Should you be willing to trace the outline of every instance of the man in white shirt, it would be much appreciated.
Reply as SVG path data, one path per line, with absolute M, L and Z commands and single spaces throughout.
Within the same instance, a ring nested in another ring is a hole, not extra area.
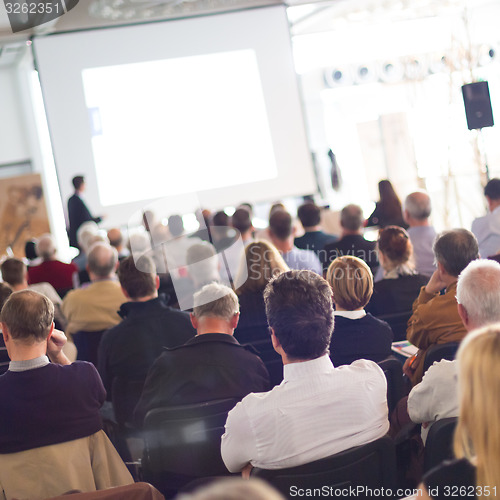
M 484 189 L 484 194 L 486 198 L 489 210 L 488 214 L 482 217 L 477 218 L 473 221 L 471 230 L 477 238 L 479 247 L 479 251 L 482 258 L 487 258 L 500 252 L 500 179 L 494 178 L 488 182 Z
M 459 276 L 456 295 L 458 303 L 458 312 L 467 331 L 473 330 L 493 323 L 500 322 L 500 264 L 494 261 L 477 259 L 471 262 Z M 436 421 L 445 418 L 458 416 L 457 375 L 457 361 L 442 360 L 433 364 L 426 372 L 421 382 L 414 387 L 408 396 L 408 414 L 413 422 L 422 424 L 421 436 L 424 444 L 431 425 Z
M 221 446 L 222 457 L 228 470 L 233 473 L 242 471 L 245 476 L 253 466 L 268 469 L 280 469 L 308 463 L 375 440 L 385 435 L 389 427 L 387 416 L 386 379 L 381 369 L 373 361 L 359 360 L 347 366 L 334 368 L 327 353 L 334 324 L 331 289 L 325 280 L 312 271 L 288 271 L 271 280 L 264 293 L 267 316 L 274 348 L 281 355 L 284 366 L 284 381 L 269 392 L 249 394 L 229 413 Z

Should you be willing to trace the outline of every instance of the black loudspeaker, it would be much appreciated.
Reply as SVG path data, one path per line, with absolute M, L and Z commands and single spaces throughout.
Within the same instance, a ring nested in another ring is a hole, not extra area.
M 462 90 L 466 114 L 468 129 L 480 129 L 484 127 L 490 127 L 494 125 L 489 89 L 487 81 L 483 81 L 474 83 L 463 85 Z

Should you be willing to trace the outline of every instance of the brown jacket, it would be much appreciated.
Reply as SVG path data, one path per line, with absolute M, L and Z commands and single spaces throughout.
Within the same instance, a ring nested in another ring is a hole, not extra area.
M 412 366 L 416 369 L 411 379 L 412 385 L 419 383 L 423 375 L 424 358 L 428 348 L 435 344 L 441 344 L 461 341 L 467 332 L 458 313 L 455 295 L 457 286 L 456 282 L 447 288 L 444 295 L 430 294 L 425 291 L 425 286 L 421 288 L 420 294 L 413 304 L 413 314 L 408 321 L 407 334 L 407 340 L 419 348 L 418 354 Z

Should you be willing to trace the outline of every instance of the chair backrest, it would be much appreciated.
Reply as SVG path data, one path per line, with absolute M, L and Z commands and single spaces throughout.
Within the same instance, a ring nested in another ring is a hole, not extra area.
M 441 344 L 436 344 L 432 346 L 427 350 L 424 361 L 424 374 L 430 366 L 435 362 L 445 359 L 446 360 L 454 360 L 457 351 L 459 346 L 459 342 L 451 342 L 447 343 Z
M 304 489 L 311 489 L 328 487 L 337 490 L 364 488 L 365 495 L 357 491 L 359 497 L 367 498 L 366 488 L 376 489 L 377 488 L 394 489 L 396 482 L 396 461 L 394 444 L 391 438 L 386 436 L 370 443 L 347 450 L 326 458 L 296 467 L 277 470 L 252 469 L 251 474 L 266 480 L 274 486 L 288 498 L 293 487 Z
M 438 465 L 444 460 L 453 458 L 453 452 L 452 448 L 454 432 L 458 421 L 458 417 L 449 417 L 434 422 L 429 430 L 426 441 L 424 453 L 424 471 L 427 471 Z
M 77 360 L 81 360 L 91 362 L 97 367 L 98 349 L 102 336 L 105 330 L 100 331 L 79 331 L 73 334 L 73 341 L 77 349 Z
M 391 355 L 387 358 L 377 363 L 384 372 L 387 380 L 387 399 L 389 414 L 390 416 L 397 403 L 404 395 L 404 384 L 402 366 L 398 359 Z
M 111 397 L 116 423 L 122 426 L 128 424 L 132 425 L 131 423 L 134 410 L 141 396 L 144 385 L 144 380 L 130 380 L 124 377 L 114 377 L 112 382 Z
M 388 323 L 393 331 L 394 337 L 393 341 L 399 341 L 406 340 L 407 336 L 407 325 L 408 321 L 412 314 L 412 310 L 398 313 L 377 316 L 377 318 L 384 321 Z
M 157 476 L 163 473 L 176 474 L 193 478 L 229 474 L 221 458 L 220 449 L 220 443 L 228 413 L 237 403 L 238 399 L 224 399 L 209 402 L 164 408 L 155 409 L 148 412 L 144 420 L 143 433 L 145 444 L 143 466 L 145 470 L 145 477 Z

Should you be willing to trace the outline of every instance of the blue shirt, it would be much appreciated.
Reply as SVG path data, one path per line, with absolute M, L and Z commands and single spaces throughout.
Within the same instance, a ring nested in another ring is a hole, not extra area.
M 317 273 L 322 276 L 322 266 L 317 256 L 313 251 L 300 249 L 293 247 L 290 251 L 282 254 L 282 256 L 289 268 L 295 270 L 309 270 Z

